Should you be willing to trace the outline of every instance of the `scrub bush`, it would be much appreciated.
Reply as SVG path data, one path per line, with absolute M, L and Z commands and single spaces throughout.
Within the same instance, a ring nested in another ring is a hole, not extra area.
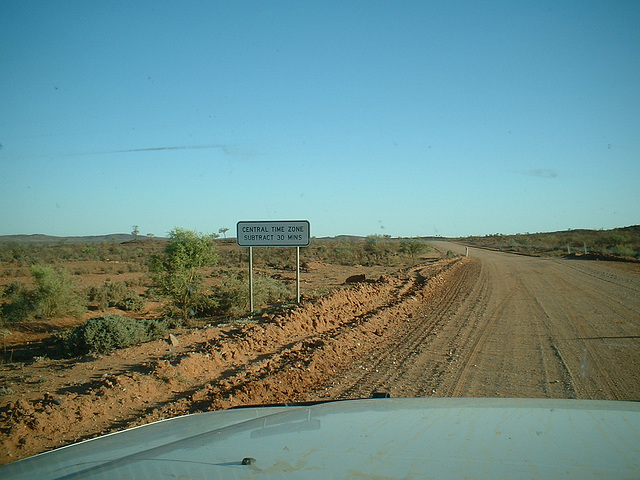
M 250 302 L 247 276 L 243 274 L 241 275 L 230 275 L 224 280 L 214 296 L 213 302 L 217 305 L 216 309 L 217 313 L 234 317 L 239 317 L 249 312 L 250 306 Z M 255 275 L 253 281 L 254 305 L 259 307 L 291 299 L 293 295 L 292 289 L 286 283 L 270 277 Z
M 430 248 L 427 243 L 419 239 L 409 239 L 407 240 L 403 240 L 400 245 L 400 253 L 406 254 L 410 256 L 413 264 L 415 264 L 418 254 L 429 252 Z
M 107 281 L 100 287 L 92 287 L 89 291 L 89 301 L 96 302 L 100 309 L 104 310 L 110 307 L 116 307 L 122 310 L 129 311 L 140 311 L 144 309 L 146 305 L 145 299 L 138 295 L 133 289 L 128 287 L 123 282 L 113 282 Z
M 124 295 L 120 300 L 116 302 L 116 307 L 122 310 L 127 311 L 140 312 L 145 308 L 146 304 L 146 300 L 131 289 L 127 289 Z
M 76 292 L 77 285 L 75 281 L 71 278 L 66 270 L 62 268 L 56 269 L 50 266 L 44 265 L 32 265 L 31 270 L 36 286 L 34 293 L 37 314 L 47 317 L 65 316 L 69 315 L 78 317 L 82 315 L 86 310 L 83 297 Z
M 24 283 L 19 281 L 15 281 L 5 287 L 2 296 L 5 302 L 0 308 L 0 313 L 3 323 L 6 322 L 14 323 L 22 321 L 33 316 L 36 310 L 36 300 L 34 290 L 28 289 Z
M 156 288 L 156 292 L 170 301 L 174 310 L 179 314 L 183 321 L 187 321 L 190 316 L 194 316 L 207 310 L 211 305 L 203 284 L 203 276 L 200 269 L 217 263 L 218 257 L 214 242 L 215 234 L 207 235 L 179 228 L 176 228 L 170 232 L 170 241 L 165 250 L 164 257 L 155 257 L 152 266 Z
M 35 288 L 29 288 L 19 282 L 14 282 L 5 288 L 3 295 L 6 301 L 1 308 L 3 318 L 13 322 L 21 321 L 35 317 L 49 317 L 72 316 L 79 317 L 87 310 L 83 297 L 76 292 L 77 284 L 66 270 L 61 268 L 57 269 L 46 265 L 33 265 L 30 270 L 34 278 Z
M 631 246 L 627 245 L 616 245 L 609 250 L 616 256 L 633 258 L 637 256 L 637 254 Z
M 118 315 L 109 315 L 102 317 L 92 318 L 59 336 L 63 350 L 66 354 L 74 356 L 83 355 L 88 353 L 99 354 L 105 354 L 117 349 L 139 344 L 157 339 L 166 335 L 167 331 L 166 327 L 163 323 L 153 320 L 131 318 Z

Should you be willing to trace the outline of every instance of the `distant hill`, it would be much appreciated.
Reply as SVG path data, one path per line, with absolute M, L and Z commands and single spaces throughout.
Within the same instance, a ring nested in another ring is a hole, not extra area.
M 120 243 L 134 241 L 135 237 L 131 234 L 117 233 L 113 234 L 88 236 L 72 236 L 66 237 L 45 235 L 41 234 L 23 235 L 0 235 L 0 243 L 13 243 L 46 244 L 56 244 L 65 243 L 69 244 L 86 243 L 96 243 L 111 242 Z M 138 241 L 150 240 L 152 238 L 139 234 Z M 153 237 L 154 240 L 162 240 L 165 238 L 157 237 Z
M 497 234 L 482 236 L 453 237 L 430 236 L 415 237 L 425 241 L 444 240 L 454 240 L 483 245 L 523 243 L 533 244 L 556 245 L 564 248 L 568 245 L 581 246 L 585 243 L 591 247 L 610 248 L 617 246 L 626 246 L 638 251 L 640 247 L 640 224 L 607 230 L 592 230 L 582 229 L 552 232 L 529 233 L 510 235 Z M 83 236 L 55 236 L 40 234 L 22 235 L 0 235 L 0 243 L 19 243 L 52 245 L 64 243 L 69 244 L 114 242 L 119 243 L 134 242 L 134 236 L 129 233 L 114 233 L 114 234 Z M 368 237 L 353 235 L 338 235 L 323 237 L 313 237 L 318 241 L 363 241 Z M 166 237 L 162 237 L 139 235 L 137 241 L 168 240 Z M 218 241 L 225 243 L 235 243 L 235 237 L 218 238 Z M 403 238 L 396 237 L 389 240 L 402 240 Z

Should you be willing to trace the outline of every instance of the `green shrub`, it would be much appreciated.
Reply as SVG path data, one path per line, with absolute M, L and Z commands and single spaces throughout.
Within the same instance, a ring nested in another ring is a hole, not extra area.
M 222 284 L 218 289 L 214 295 L 214 302 L 216 306 L 216 312 L 220 314 L 234 316 L 239 316 L 245 313 L 249 310 L 249 303 L 248 280 L 246 276 L 240 275 L 229 275 L 223 280 Z
M 136 345 L 163 337 L 167 332 L 166 326 L 160 322 L 153 320 L 130 318 L 118 315 L 109 315 L 102 317 L 92 318 L 80 325 L 60 336 L 63 349 L 66 354 L 75 356 L 89 353 L 104 354 L 120 348 Z
M 99 308 L 104 310 L 110 307 L 116 307 L 122 310 L 129 311 L 140 311 L 144 309 L 146 305 L 145 299 L 141 297 L 131 288 L 121 282 L 115 282 L 107 281 L 100 287 L 90 287 L 88 296 L 90 301 L 97 303 Z
M 274 278 L 262 276 L 257 276 L 254 280 L 254 303 L 257 305 L 265 305 L 288 300 L 292 298 L 293 294 L 292 290 L 288 284 Z
M 81 316 L 86 310 L 83 297 L 76 292 L 76 283 L 66 270 L 44 265 L 33 265 L 30 270 L 34 278 L 35 288 L 31 289 L 19 282 L 14 282 L 5 288 L 3 295 L 6 301 L 1 308 L 2 318 L 12 322 L 16 322 L 35 317 Z
M 46 317 L 64 316 L 68 315 L 75 316 L 80 316 L 86 311 L 86 307 L 82 298 L 76 291 L 77 285 L 64 268 L 54 269 L 53 267 L 45 265 L 32 265 L 31 270 L 36 286 L 35 291 L 36 307 L 37 313 Z
M 248 281 L 247 275 L 228 276 L 224 281 L 221 286 L 215 294 L 214 301 L 217 307 L 217 312 L 221 314 L 237 317 L 245 314 L 250 311 L 250 303 Z M 292 290 L 287 284 L 274 278 L 256 275 L 253 279 L 253 283 L 254 305 L 259 307 L 291 299 L 293 295 Z
M 400 245 L 400 249 L 401 253 L 408 254 L 411 258 L 414 265 L 418 255 L 430 251 L 430 246 L 425 242 L 417 238 L 413 239 L 403 240 Z
M 3 322 L 9 322 L 14 323 L 22 321 L 34 315 L 37 309 L 36 299 L 34 290 L 28 289 L 24 283 L 19 281 L 15 281 L 5 287 L 2 295 L 6 302 L 0 308 L 0 312 Z
M 100 260 L 97 247 L 93 245 L 84 245 L 82 248 L 81 252 L 84 259 L 91 260 Z
M 88 295 L 89 301 L 97 303 L 100 309 L 104 310 L 111 306 L 114 306 L 116 301 L 120 300 L 123 296 L 126 289 L 125 284 L 118 282 L 112 282 L 108 280 L 100 287 L 90 287 Z
M 624 257 L 635 257 L 636 253 L 633 248 L 627 245 L 615 245 L 614 247 L 610 249 L 611 253 L 612 253 L 617 256 Z
M 214 241 L 215 235 L 207 235 L 179 228 L 176 228 L 170 232 L 170 241 L 165 250 L 164 258 L 156 257 L 153 262 L 152 269 L 156 286 L 156 291 L 170 301 L 174 310 L 186 321 L 190 316 L 194 316 L 207 310 L 211 305 L 203 284 L 203 275 L 199 270 L 217 263 L 218 257 Z
M 120 300 L 116 302 L 115 306 L 121 310 L 138 312 L 143 310 L 146 305 L 146 300 L 142 297 L 138 295 L 135 291 L 131 289 L 127 289 L 124 295 Z
M 355 242 L 342 241 L 333 246 L 330 257 L 330 260 L 338 263 L 342 265 L 353 265 L 360 262 L 361 251 L 362 249 L 359 243 Z
M 266 248 L 257 249 L 254 253 L 254 265 L 263 264 L 276 269 L 288 269 L 295 268 L 295 252 L 293 249 L 284 247 L 272 247 Z

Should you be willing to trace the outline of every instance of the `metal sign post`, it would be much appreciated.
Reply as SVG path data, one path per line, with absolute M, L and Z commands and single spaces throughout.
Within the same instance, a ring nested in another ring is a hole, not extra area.
M 296 302 L 300 304 L 300 248 L 298 245 L 296 248 Z
M 254 310 L 253 295 L 253 247 L 249 247 L 249 287 L 250 307 L 250 311 L 252 314 Z
M 306 220 L 298 220 L 296 221 L 241 221 L 237 223 L 237 232 L 236 241 L 239 246 L 249 247 L 249 285 L 250 309 L 252 314 L 254 309 L 253 292 L 253 246 L 274 247 L 296 247 L 296 301 L 300 303 L 300 247 L 310 245 L 310 223 Z

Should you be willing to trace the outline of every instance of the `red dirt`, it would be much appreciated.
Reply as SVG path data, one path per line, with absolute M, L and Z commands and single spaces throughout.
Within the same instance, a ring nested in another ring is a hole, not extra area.
M 173 416 L 240 405 L 366 397 L 383 390 L 394 396 L 497 396 L 640 400 L 640 265 L 536 258 L 472 249 L 470 257 L 428 259 L 417 267 L 381 275 L 382 269 L 366 274 L 375 281 L 346 285 L 284 313 L 266 315 L 256 320 L 176 332 L 179 347 L 162 340 L 123 350 L 107 356 L 77 360 L 37 360 L 30 364 L 5 364 L 0 370 L 1 383 L 15 392 L 1 397 L 0 418 L 3 463 L 84 439 Z M 322 278 L 336 278 L 328 282 L 327 290 L 363 269 L 331 270 L 330 266 L 316 265 L 306 278 L 318 289 Z M 465 251 L 463 246 L 435 244 L 442 251 Z

